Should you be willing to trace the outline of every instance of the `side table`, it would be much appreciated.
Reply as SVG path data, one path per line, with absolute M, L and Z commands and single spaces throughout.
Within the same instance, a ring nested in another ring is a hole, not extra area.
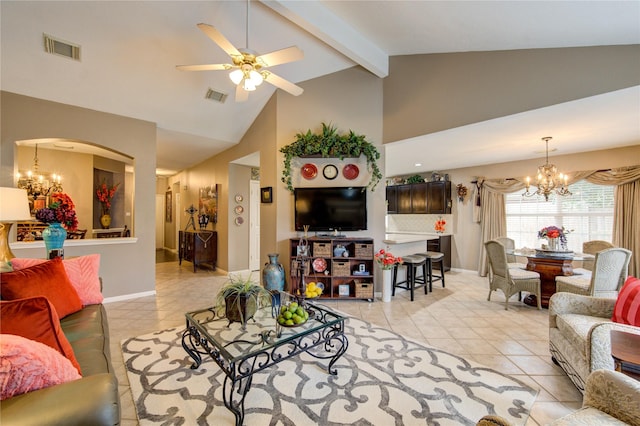
M 617 330 L 611 330 L 610 334 L 611 340 L 611 350 L 615 365 L 615 370 L 623 373 L 640 381 L 640 335 L 625 332 Z

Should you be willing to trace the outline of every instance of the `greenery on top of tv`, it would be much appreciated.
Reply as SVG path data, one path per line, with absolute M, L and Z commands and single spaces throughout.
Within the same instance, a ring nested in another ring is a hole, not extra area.
M 334 126 L 322 123 L 322 132 L 313 134 L 310 129 L 305 133 L 298 133 L 294 142 L 281 148 L 280 151 L 285 155 L 284 166 L 281 179 L 290 191 L 294 190 L 291 177 L 291 162 L 294 157 L 306 157 L 315 156 L 339 158 L 341 161 L 345 158 L 357 158 L 364 154 L 371 177 L 367 188 L 373 191 L 383 175 L 377 165 L 380 154 L 375 146 L 366 140 L 365 135 L 359 135 L 350 130 L 348 134 L 340 135 Z

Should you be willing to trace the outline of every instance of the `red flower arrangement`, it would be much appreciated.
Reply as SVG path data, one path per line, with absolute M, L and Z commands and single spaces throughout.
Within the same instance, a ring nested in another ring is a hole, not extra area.
M 109 214 L 111 206 L 111 201 L 115 194 L 120 184 L 120 182 L 110 187 L 106 183 L 103 179 L 103 183 L 97 186 L 96 193 L 98 199 L 101 203 L 102 207 L 102 214 Z
M 57 192 L 51 195 L 51 201 L 48 207 L 36 211 L 35 216 L 38 221 L 49 224 L 54 223 L 61 223 L 68 231 L 76 231 L 78 224 L 74 203 L 68 195 L 64 193 Z
M 445 232 L 445 230 L 446 220 L 445 220 L 440 217 L 435 223 L 434 227 L 435 231 L 441 233 Z
M 397 264 L 404 262 L 401 257 L 397 257 L 393 255 L 389 252 L 384 250 L 385 249 L 380 249 L 374 256 L 375 261 L 383 270 L 390 269 Z
M 567 244 L 566 234 L 570 233 L 571 231 L 565 229 L 564 227 L 560 228 L 556 226 L 549 226 L 541 229 L 538 233 L 538 239 L 551 238 L 559 238 L 560 243 L 562 248 L 566 250 Z

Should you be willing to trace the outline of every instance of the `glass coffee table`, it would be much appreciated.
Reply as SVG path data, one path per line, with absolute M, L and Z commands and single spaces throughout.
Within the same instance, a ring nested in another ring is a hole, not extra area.
M 202 362 L 202 355 L 209 355 L 226 375 L 223 387 L 223 396 L 225 407 L 235 414 L 236 426 L 241 426 L 244 418 L 244 400 L 251 386 L 253 374 L 305 352 L 316 358 L 329 360 L 327 369 L 330 374 L 335 375 L 338 371 L 332 367 L 347 349 L 348 341 L 344 333 L 344 317 L 325 306 L 319 304 L 306 302 L 305 307 L 309 313 L 309 319 L 303 324 L 292 327 L 280 326 L 275 319 L 277 309 L 270 306 L 259 309 L 252 319 L 248 321 L 244 329 L 239 322 L 229 323 L 215 307 L 186 313 L 186 329 L 182 337 L 182 345 L 185 350 L 194 360 L 192 369 L 198 368 Z

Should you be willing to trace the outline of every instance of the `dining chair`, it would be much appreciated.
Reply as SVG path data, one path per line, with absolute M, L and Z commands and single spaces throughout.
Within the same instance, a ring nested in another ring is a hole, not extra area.
M 591 240 L 583 243 L 582 250 L 583 253 L 593 255 L 603 250 L 616 247 L 612 243 L 602 240 Z M 585 259 L 582 263 L 582 268 L 575 268 L 574 272 L 578 274 L 590 275 L 593 270 L 595 259 Z
M 506 237 L 499 237 L 494 239 L 502 244 L 507 252 L 507 261 L 510 268 L 515 268 L 526 269 L 526 264 L 518 262 L 516 257 L 513 253 L 515 250 L 515 242 L 513 239 Z
M 631 251 L 623 248 L 610 248 L 597 252 L 595 255 L 594 268 L 590 276 L 585 275 L 559 276 L 556 277 L 556 292 L 568 292 L 590 296 L 610 298 L 616 298 L 620 289 L 627 277 L 628 273 L 628 267 L 631 256 Z
M 501 243 L 495 240 L 491 240 L 484 243 L 488 255 L 490 270 L 489 278 L 490 290 L 487 300 L 490 301 L 491 293 L 496 290 L 500 289 L 505 295 L 505 310 L 507 310 L 509 300 L 513 295 L 522 291 L 526 291 L 537 296 L 537 307 L 541 310 L 541 285 L 540 274 L 536 272 L 517 268 L 509 268 L 505 248 Z

